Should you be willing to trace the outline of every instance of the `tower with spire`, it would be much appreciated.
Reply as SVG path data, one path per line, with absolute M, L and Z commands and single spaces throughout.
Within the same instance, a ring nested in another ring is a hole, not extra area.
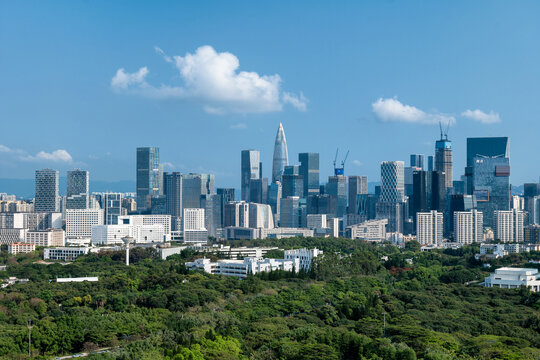
M 288 153 L 286 139 L 282 124 L 280 122 L 276 137 L 275 142 L 273 158 L 272 177 L 272 182 L 274 183 L 281 180 L 285 168 L 288 164 Z

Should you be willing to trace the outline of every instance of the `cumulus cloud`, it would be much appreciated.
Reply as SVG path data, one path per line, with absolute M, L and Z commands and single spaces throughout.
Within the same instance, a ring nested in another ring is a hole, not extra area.
M 357 166 L 363 166 L 363 163 L 361 161 L 357 160 L 353 160 L 352 163 Z
M 149 71 L 145 66 L 134 73 L 126 73 L 123 68 L 119 69 L 111 82 L 111 87 L 116 91 L 132 92 L 144 96 L 154 98 L 167 98 L 190 99 L 201 102 L 208 113 L 221 114 L 230 112 L 243 113 L 258 113 L 282 111 L 284 104 L 289 104 L 301 111 L 305 111 L 307 107 L 307 100 L 303 94 L 298 95 L 281 91 L 281 85 L 282 81 L 279 75 L 260 75 L 256 72 L 238 71 L 240 64 L 239 60 L 234 54 L 227 52 L 217 52 L 212 46 L 201 46 L 193 53 L 188 53 L 184 56 L 167 56 L 161 48 L 155 47 L 156 52 L 162 56 L 166 62 L 173 63 L 177 70 L 183 83 L 181 86 L 166 85 L 154 86 L 147 83 L 145 79 Z
M 29 161 L 37 161 L 35 162 L 44 161 L 64 163 L 72 163 L 73 161 L 72 157 L 67 151 L 62 149 L 58 149 L 50 153 L 43 151 L 38 152 L 35 156 L 27 155 L 20 157 L 20 160 Z
M 404 104 L 395 98 L 379 98 L 376 102 L 372 103 L 372 110 L 379 119 L 384 122 L 400 122 L 426 124 L 437 124 L 441 122 L 445 124 L 455 124 L 455 119 L 453 116 L 439 113 L 429 113 L 413 106 Z
M 469 109 L 461 113 L 461 116 L 472 120 L 477 121 L 483 124 L 490 124 L 502 122 L 501 121 L 499 114 L 492 111 L 491 110 L 488 114 L 478 109 L 474 110 L 469 110 Z

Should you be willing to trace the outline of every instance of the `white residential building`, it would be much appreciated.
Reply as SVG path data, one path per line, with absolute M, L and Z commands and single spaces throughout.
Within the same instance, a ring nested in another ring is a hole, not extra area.
M 436 244 L 442 244 L 443 236 L 443 214 L 440 212 L 434 210 L 429 212 L 419 212 L 415 215 L 417 216 L 416 231 L 417 240 L 421 245 Z
M 540 291 L 540 275 L 537 269 L 529 268 L 516 268 L 504 267 L 494 270 L 496 272 L 485 278 L 484 286 L 489 287 L 496 287 L 510 289 L 514 289 L 523 286 L 529 287 L 531 291 L 536 292 Z
M 310 270 L 313 259 L 318 256 L 323 254 L 323 251 L 316 248 L 310 249 L 302 248 L 304 249 L 288 250 L 284 250 L 284 260 L 292 260 L 299 259 L 299 268 L 297 271 L 301 269 L 308 271 Z
M 183 218 L 184 228 L 183 232 L 184 238 L 184 243 L 206 243 L 208 240 L 208 232 L 205 226 L 205 209 L 201 208 L 187 208 L 183 210 Z
M 370 220 L 362 223 L 349 226 L 346 229 L 347 237 L 354 239 L 359 239 L 367 241 L 381 242 L 386 240 L 386 226 L 388 223 L 388 219 L 382 219 L 378 220 Z
M 92 233 L 92 226 L 97 225 L 103 225 L 104 219 L 103 210 L 99 209 L 66 209 L 65 217 L 66 223 L 66 238 L 80 238 L 91 237 Z
M 463 244 L 470 244 L 483 241 L 483 213 L 474 209 L 469 211 L 458 211 L 454 212 L 454 241 Z
M 35 251 L 35 244 L 30 244 L 18 242 L 19 243 L 13 243 L 8 245 L 8 253 L 15 255 L 15 254 L 22 253 L 27 253 Z
M 513 209 L 506 211 L 498 210 L 494 211 L 494 237 L 504 243 L 511 242 L 524 242 L 524 229 L 526 213 L 520 210 Z
M 49 229 L 47 230 L 40 230 L 34 231 L 30 230 L 26 232 L 24 243 L 31 243 L 37 246 L 49 247 L 52 246 L 65 246 L 65 232 L 61 229 Z

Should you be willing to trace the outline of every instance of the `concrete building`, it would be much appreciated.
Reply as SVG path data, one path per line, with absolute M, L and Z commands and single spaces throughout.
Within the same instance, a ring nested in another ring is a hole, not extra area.
M 284 271 L 295 271 L 300 268 L 298 259 L 294 260 L 276 259 L 245 258 L 242 260 L 220 260 L 216 262 L 211 262 L 210 259 L 202 258 L 185 264 L 187 269 L 192 270 L 201 270 L 213 274 L 227 276 L 232 276 L 240 278 L 245 278 L 249 275 L 265 272 L 281 270 Z
M 359 239 L 367 241 L 382 242 L 386 240 L 386 227 L 388 223 L 388 219 L 381 219 L 379 220 L 372 220 L 368 221 L 358 224 L 347 226 L 346 231 L 346 237 L 353 239 Z
M 36 245 L 32 243 L 24 243 L 18 242 L 16 243 L 8 244 L 8 253 L 14 255 L 21 253 L 29 253 L 35 251 Z
M 66 238 L 78 238 L 91 237 L 92 233 L 92 225 L 104 225 L 104 214 L 102 209 L 67 209 L 65 214 L 66 228 Z
M 224 226 L 227 227 L 238 227 L 249 228 L 249 203 L 242 201 L 233 201 L 225 204 Z
M 54 260 L 71 261 L 78 257 L 78 256 L 88 254 L 90 247 L 50 247 L 44 249 L 44 260 Z
M 171 232 L 171 216 L 163 214 L 160 215 L 154 214 L 150 215 L 132 215 L 122 216 L 118 218 L 118 225 L 129 225 L 133 226 L 133 233 L 136 233 L 136 227 L 141 226 L 154 225 L 159 224 L 163 226 L 164 234 L 169 236 Z
M 505 267 L 494 270 L 496 272 L 485 278 L 484 285 L 487 287 L 496 287 L 508 289 L 516 289 L 524 286 L 530 289 L 531 291 L 536 292 L 540 291 L 540 276 L 538 269 L 528 268 L 514 268 Z
M 274 228 L 273 216 L 270 205 L 264 204 L 253 203 L 249 203 L 249 228 L 265 228 L 269 229 Z
M 133 236 L 132 231 L 132 226 L 128 225 L 94 225 L 91 229 L 91 241 L 93 245 L 123 245 L 123 238 L 129 236 Z
M 36 170 L 35 175 L 35 201 L 34 208 L 36 212 L 60 212 L 59 189 L 59 176 L 58 171 L 50 169 L 44 169 L 42 170 Z
M 483 241 L 483 213 L 473 209 L 469 211 L 458 211 L 454 212 L 454 242 L 465 244 L 470 244 Z
M 347 214 L 358 214 L 357 203 L 357 199 L 359 195 L 368 194 L 368 180 L 367 176 L 348 176 L 348 209 Z
M 453 170 L 452 147 L 452 142 L 448 138 L 447 134 L 443 134 L 441 130 L 441 138 L 436 141 L 435 148 L 435 157 L 434 170 L 445 174 L 445 189 L 452 188 L 453 184 Z
M 494 227 L 494 237 L 504 243 L 511 242 L 524 242 L 524 228 L 526 212 L 514 209 L 513 210 L 503 211 L 498 210 L 494 211 L 494 217 L 493 221 Z
M 10 244 L 15 243 L 24 242 L 26 231 L 27 233 L 28 229 L 13 228 L 0 228 L 0 244 Z
M 65 232 L 61 229 L 49 229 L 47 230 L 30 230 L 26 232 L 25 237 L 25 243 L 31 243 L 37 246 L 49 247 L 52 246 L 65 246 Z
M 184 243 L 206 243 L 208 240 L 208 232 L 205 226 L 205 210 L 198 208 L 184 208 L 183 220 L 184 228 L 183 226 Z
M 419 212 L 416 214 L 417 218 L 416 225 L 416 233 L 417 241 L 422 245 L 427 245 L 431 244 L 440 245 L 442 244 L 443 236 L 443 214 L 440 212 L 434 210 L 429 212 Z

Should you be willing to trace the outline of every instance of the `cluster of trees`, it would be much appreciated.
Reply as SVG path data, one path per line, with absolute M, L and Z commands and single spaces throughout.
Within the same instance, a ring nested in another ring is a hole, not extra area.
M 134 249 L 131 253 L 131 267 L 124 266 L 123 251 L 85 255 L 69 264 L 40 264 L 38 253 L 14 256 L 0 255 L 9 266 L 0 277 L 14 276 L 28 278 L 30 283 L 13 285 L 0 290 L 0 357 L 24 359 L 28 351 L 28 319 L 32 319 L 32 355 L 45 358 L 107 348 L 88 357 L 96 359 L 168 359 L 183 360 L 226 359 L 540 359 L 540 295 L 524 289 L 510 290 L 481 287 L 473 284 L 488 274 L 481 263 L 473 258 L 477 248 L 469 247 L 458 250 L 420 252 L 414 242 L 403 249 L 346 239 L 293 238 L 289 239 L 256 241 L 255 245 L 286 248 L 319 247 L 326 255 L 316 259 L 310 271 L 297 273 L 277 272 L 257 275 L 242 280 L 187 271 L 183 263 L 199 256 L 191 250 L 160 261 L 153 249 Z M 98 276 L 100 281 L 91 283 L 55 283 L 55 277 Z M 524 266 L 525 259 L 517 257 L 514 264 Z M 498 266 L 506 260 L 493 260 L 492 267 Z M 540 259 L 540 253 L 532 253 L 527 257 Z

